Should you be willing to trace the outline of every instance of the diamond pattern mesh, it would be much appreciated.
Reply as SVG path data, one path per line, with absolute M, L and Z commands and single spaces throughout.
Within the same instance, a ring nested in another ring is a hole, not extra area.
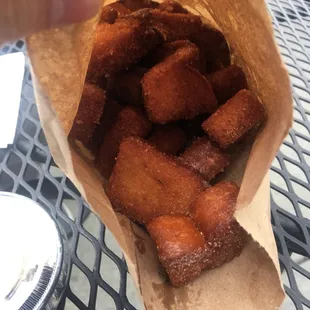
M 6 149 L 0 149 L 0 191 L 14 192 L 28 197 L 36 201 L 48 211 L 64 228 L 69 238 L 71 256 L 72 262 L 69 285 L 66 292 L 66 297 L 58 309 L 142 309 L 141 304 L 137 302 L 136 293 L 122 253 L 112 235 L 89 209 L 83 200 L 80 194 L 70 180 L 65 177 L 53 160 L 50 153 L 41 127 L 35 102 L 28 63 L 25 72 L 17 130 L 14 144 Z M 25 52 L 24 41 L 19 41 L 12 45 L 6 45 L 0 51 L 0 55 L 21 51 Z
M 58 309 L 142 309 L 142 304 L 138 302 L 124 258 L 112 235 L 88 208 L 77 190 L 58 168 L 51 157 L 39 120 L 34 98 L 29 67 L 26 63 L 18 125 L 14 144 L 7 149 L 0 151 L 0 190 L 19 193 L 39 202 L 64 227 L 69 238 L 72 262 L 70 280 L 66 296 Z M 268 6 L 273 22 L 276 38 L 281 52 L 290 74 L 293 87 L 294 105 L 294 125 L 272 165 L 271 172 L 272 224 L 278 247 L 279 256 L 287 298 L 281 309 L 310 309 L 310 219 L 310 81 L 310 0 L 268 0 Z M 24 42 L 20 40 L 13 44 L 4 46 L 0 51 L 0 55 L 20 51 L 25 52 Z
M 275 34 L 281 53 L 289 71 L 293 87 L 294 107 L 294 119 L 293 128 L 283 144 L 271 168 L 272 223 L 278 247 L 279 256 L 282 272 L 282 278 L 287 295 L 287 297 L 282 309 L 310 309 L 310 293 L 309 289 L 310 281 L 310 245 L 309 240 L 310 220 L 310 188 L 309 184 L 310 176 L 310 94 L 310 0 L 269 0 L 268 4 L 273 20 Z

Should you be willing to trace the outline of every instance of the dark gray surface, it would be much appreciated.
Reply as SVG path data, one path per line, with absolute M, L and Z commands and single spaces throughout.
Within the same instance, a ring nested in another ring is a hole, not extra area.
M 282 309 L 310 309 L 310 266 L 309 262 L 310 252 L 309 226 L 310 210 L 310 189 L 309 185 L 310 175 L 310 94 L 310 4 L 310 0 L 268 0 L 268 6 L 273 19 L 275 34 L 281 53 L 289 71 L 293 87 L 294 105 L 294 119 L 293 128 L 283 144 L 271 169 L 271 191 L 273 200 L 272 211 L 272 220 L 274 231 L 278 245 L 279 258 L 283 272 L 282 277 L 287 297 Z

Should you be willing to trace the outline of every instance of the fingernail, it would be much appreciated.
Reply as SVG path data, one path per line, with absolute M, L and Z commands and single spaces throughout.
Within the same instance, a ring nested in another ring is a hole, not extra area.
M 52 22 L 51 20 L 52 25 L 56 25 L 63 24 L 80 22 L 84 20 L 88 19 L 94 16 L 98 11 L 100 7 L 101 0 L 52 0 L 52 12 L 51 16 Z

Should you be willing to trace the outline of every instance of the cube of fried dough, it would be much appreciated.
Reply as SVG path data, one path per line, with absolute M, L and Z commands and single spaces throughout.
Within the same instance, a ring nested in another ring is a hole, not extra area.
M 188 39 L 201 28 L 202 22 L 200 17 L 192 14 L 172 13 L 167 12 L 158 10 L 153 10 L 152 15 L 152 23 L 151 21 L 152 26 L 160 32 L 163 37 L 165 42 L 172 42 L 172 41 Z
M 191 141 L 203 136 L 205 136 L 205 133 L 202 128 L 202 123 L 211 115 L 207 114 L 201 114 L 190 120 L 182 120 L 178 122 L 179 126 L 182 128 L 186 135 L 188 141 Z
M 134 221 L 144 224 L 161 215 L 187 215 L 191 204 L 204 189 L 204 182 L 196 173 L 179 164 L 178 161 L 160 152 L 154 147 L 144 141 L 131 137 L 124 140 L 121 144 L 119 154 L 109 182 L 107 193 L 115 209 L 121 212 Z
M 116 10 L 118 11 L 119 15 L 119 17 L 122 16 L 126 15 L 131 13 L 131 9 L 126 6 L 124 1 L 117 1 L 112 3 L 108 5 L 107 6 L 107 7 L 111 7 Z
M 72 138 L 81 142 L 87 147 L 91 142 L 91 140 L 95 130 L 99 123 L 101 116 L 103 112 L 106 99 L 106 96 L 104 90 L 90 83 L 86 83 L 83 92 L 79 106 L 79 108 L 72 127 L 70 135 Z
M 171 13 L 180 13 L 187 14 L 188 12 L 184 7 L 177 2 L 172 0 L 166 0 L 159 4 L 158 10 L 165 11 Z
M 173 121 L 184 119 L 191 119 L 200 114 L 207 113 L 211 113 L 215 111 L 217 106 L 217 101 L 210 85 L 206 78 L 196 70 L 191 67 L 175 61 L 175 53 L 159 64 L 155 66 L 146 73 L 142 81 L 142 86 L 144 98 L 144 102 L 149 118 L 155 123 L 164 124 Z
M 235 96 L 222 106 L 209 118 L 204 122 L 202 126 L 205 132 L 207 132 L 211 139 L 219 144 L 223 149 L 227 148 L 232 144 L 242 137 L 252 128 L 263 121 L 265 117 L 265 108 L 255 95 L 250 90 L 240 90 Z
M 161 45 L 157 50 L 155 50 L 152 54 L 154 60 L 154 64 L 155 64 L 162 61 L 173 54 L 178 50 L 185 47 L 191 47 L 199 52 L 199 50 L 196 45 L 191 42 L 188 40 L 177 40 L 177 41 L 165 43 L 162 47 Z
M 204 238 L 191 219 L 187 217 L 171 216 L 162 216 L 153 220 L 147 225 L 147 229 L 156 244 L 160 260 L 166 270 L 172 284 L 177 287 L 186 284 L 196 278 L 200 274 L 204 267 L 204 254 L 205 242 Z
M 239 188 L 236 184 L 232 182 L 228 182 L 224 181 L 219 183 L 216 185 L 205 190 L 198 198 L 195 202 L 191 210 L 191 217 L 198 227 L 204 234 L 206 238 L 215 231 L 217 227 L 229 223 L 233 219 L 233 215 L 236 208 L 236 203 L 239 192 Z
M 128 104 L 137 105 L 142 105 L 143 101 L 141 81 L 143 77 L 147 70 L 140 67 L 135 68 L 127 71 L 123 71 L 116 75 L 113 79 L 113 83 L 111 91 L 123 102 Z
M 204 68 L 204 61 L 200 56 L 200 52 L 196 45 L 187 40 L 180 40 L 178 41 L 170 42 L 165 44 L 161 47 L 149 55 L 146 60 L 148 63 L 148 67 L 151 67 L 164 60 L 170 56 L 173 55 L 174 60 L 181 63 L 181 62 L 194 68 L 202 72 Z
M 107 100 L 104 111 L 103 115 L 102 115 L 98 129 L 100 131 L 100 135 L 103 137 L 109 132 L 113 125 L 117 122 L 117 118 L 120 113 L 124 108 L 124 106 L 114 99 L 108 97 Z M 122 113 L 126 113 L 125 111 Z
M 181 128 L 175 124 L 169 124 L 165 125 L 161 125 L 156 128 L 148 140 L 152 144 L 159 150 L 164 153 L 175 155 L 179 153 L 186 142 L 186 138 L 185 134 Z
M 203 72 L 204 70 L 204 61 L 201 56 L 198 47 L 194 44 L 186 40 L 180 40 L 182 41 L 177 41 L 165 44 L 167 45 L 163 47 L 163 51 L 166 47 L 166 51 L 167 53 L 170 48 L 171 51 L 171 56 L 166 57 L 163 59 L 168 59 L 168 63 L 171 62 L 175 62 L 175 63 L 187 65 L 196 69 L 199 71 Z M 184 46 L 179 48 L 177 47 L 181 45 L 180 42 L 184 42 Z M 175 53 L 172 53 L 172 49 L 176 49 Z
M 224 264 L 230 261 L 241 254 L 246 242 L 246 237 L 247 235 L 245 231 L 239 224 L 236 220 L 232 220 L 225 226 L 220 226 L 214 233 L 210 235 L 206 241 L 207 244 L 205 253 L 204 266 L 205 269 L 212 269 L 220 267 Z
M 102 144 L 100 148 L 100 152 L 98 161 L 100 170 L 105 177 L 109 177 L 115 163 L 115 159 L 118 153 L 120 144 L 124 138 L 132 136 L 141 137 L 147 137 L 151 130 L 152 125 L 150 121 L 146 118 L 144 112 L 141 108 L 133 106 L 125 106 L 118 115 L 115 122 L 105 136 Z
M 142 21 L 134 18 L 118 18 L 114 24 L 102 23 L 98 25 L 94 41 L 93 49 L 87 76 L 88 80 L 95 81 L 102 76 L 108 77 L 111 74 L 126 69 L 131 65 L 137 62 L 141 57 L 145 56 L 148 52 L 156 47 L 158 42 L 158 34 L 147 26 L 143 25 Z
M 91 146 L 91 150 L 96 154 L 98 154 L 100 147 L 104 140 L 106 134 L 109 132 L 113 125 L 116 121 L 117 117 L 120 112 L 124 107 L 124 106 L 108 96 L 106 100 L 106 103 L 104 107 L 104 111 L 102 117 L 101 117 L 99 126 L 96 129 L 93 136 Z
M 243 89 L 247 89 L 248 85 L 246 77 L 242 69 L 236 65 L 232 65 L 228 67 L 214 73 L 209 76 L 208 79 L 211 85 L 219 105 L 226 103 L 226 101 L 233 97 L 237 92 Z
M 119 14 L 118 11 L 113 8 L 109 6 L 105 6 L 102 10 L 102 11 L 100 19 L 100 23 L 107 23 L 111 24 L 115 23 L 116 19 L 117 19 Z
M 159 6 L 158 2 L 153 1 L 149 0 L 123 0 L 124 6 L 133 11 L 139 10 L 145 8 L 152 8 L 154 9 L 158 7 Z
M 229 65 L 230 63 L 230 51 L 228 45 L 224 36 L 220 31 L 208 25 L 202 25 L 199 31 L 196 32 L 191 35 L 190 40 L 197 45 L 203 55 L 204 55 L 206 62 L 207 71 L 210 72 L 216 71 Z
M 204 234 L 207 246 L 206 252 L 205 263 L 206 269 L 218 267 L 234 258 L 236 256 L 241 254 L 245 241 L 245 232 L 236 221 L 233 216 L 236 206 L 237 197 L 239 192 L 238 186 L 232 182 L 221 182 L 202 193 L 194 204 L 191 210 L 191 217 L 200 230 Z
M 221 172 L 228 166 L 230 162 L 230 158 L 229 154 L 225 152 L 221 149 L 214 143 L 210 141 L 207 137 L 203 137 L 194 141 L 192 145 L 188 147 L 185 151 L 180 157 L 184 162 L 191 167 L 199 172 L 204 178 L 208 182 Z
M 172 13 L 167 12 L 156 9 L 155 10 L 147 9 L 142 9 L 131 14 L 131 16 L 143 21 L 146 24 L 155 29 L 160 33 L 162 38 L 164 42 L 171 42 L 179 40 L 184 40 L 188 39 L 200 30 L 202 22 L 200 17 L 192 14 Z
M 116 20 L 118 17 L 126 15 L 131 13 L 131 10 L 125 7 L 123 3 L 119 1 L 112 3 L 103 7 L 101 15 L 100 22 L 105 22 L 111 24 L 113 24 Z

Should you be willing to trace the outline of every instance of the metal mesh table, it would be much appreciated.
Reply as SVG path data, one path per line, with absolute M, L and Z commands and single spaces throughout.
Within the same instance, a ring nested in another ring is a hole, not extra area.
M 38 202 L 63 225 L 69 237 L 72 261 L 69 284 L 60 309 L 142 309 L 142 304 L 136 298 L 131 278 L 121 251 L 110 233 L 89 209 L 74 186 L 57 167 L 50 154 L 39 120 L 34 98 L 29 67 L 26 66 L 18 125 L 14 144 L 5 150 L 0 150 L 0 190 L 14 192 L 29 197 Z M 277 41 L 290 74 L 293 87 L 294 105 L 294 125 L 272 165 L 271 173 L 272 223 L 278 248 L 283 280 L 287 297 L 282 309 L 310 309 L 310 184 L 310 14 L 310 0 L 268 0 L 268 6 L 273 22 Z M 0 51 L 0 55 L 20 51 L 25 52 L 24 43 L 21 39 L 14 44 L 4 46 Z M 83 290 L 78 286 L 83 282 Z

